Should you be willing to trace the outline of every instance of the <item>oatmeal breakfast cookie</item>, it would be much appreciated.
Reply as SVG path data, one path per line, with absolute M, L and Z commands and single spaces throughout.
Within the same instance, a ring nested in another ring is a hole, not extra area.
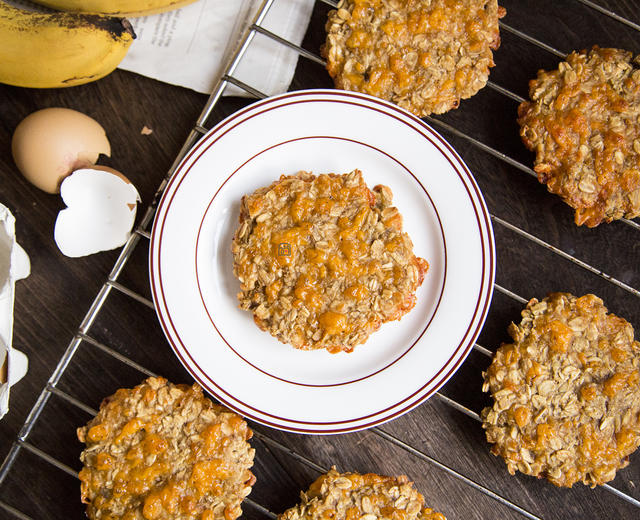
M 511 324 L 509 332 L 515 343 L 500 346 L 485 376 L 483 390 L 491 392 L 495 404 L 484 409 L 481 416 L 488 441 L 493 444 L 492 452 L 503 457 L 511 474 L 518 470 L 525 474 L 546 478 L 557 486 L 570 487 L 579 480 L 592 487 L 614 479 L 617 470 L 628 465 L 628 457 L 640 444 L 640 343 L 634 340 L 633 328 L 627 321 L 607 312 L 602 300 L 590 293 L 579 298 L 567 293 L 555 293 L 540 301 L 532 299 L 522 313 L 520 325 Z
M 359 170 L 344 175 L 326 174 L 315 176 L 307 172 L 285 177 L 242 198 L 240 221 L 233 240 L 234 273 L 241 282 L 240 307 L 253 313 L 256 324 L 282 342 L 303 350 L 326 349 L 332 352 L 351 351 L 384 322 L 399 319 L 414 307 L 416 300 L 415 291 L 421 285 L 428 266 L 427 262 L 413 254 L 411 239 L 402 230 L 402 217 L 392 205 L 391 189 L 378 185 L 371 191 L 366 185 Z
M 374 520 L 380 518 L 410 520 L 446 520 L 442 514 L 424 506 L 424 497 L 417 492 L 406 476 L 390 477 L 373 474 L 339 473 L 333 467 L 328 473 L 321 476 L 312 484 L 306 493 L 301 493 L 301 503 L 278 516 L 278 520 L 319 520 L 323 519 L 342 520 L 358 519 L 363 520 Z
M 536 79 L 531 81 L 529 87 L 531 101 L 523 102 L 518 109 L 520 134 L 526 147 L 536 153 L 534 169 L 540 182 L 546 184 L 549 191 L 559 195 L 575 210 L 575 224 L 591 227 L 623 217 L 632 218 L 640 216 L 640 69 L 640 57 L 623 50 L 594 46 L 591 51 L 572 52 L 556 71 L 539 71 Z
M 330 11 L 326 25 L 327 37 L 321 53 L 327 60 L 327 69 L 337 88 L 367 93 L 393 102 L 420 117 L 433 113 L 442 113 L 459 106 L 460 100 L 471 97 L 487 84 L 490 67 L 494 66 L 492 50 L 496 50 L 500 44 L 498 20 L 507 13 L 495 0 L 341 0 L 336 10 Z
M 200 386 L 174 385 L 161 378 L 152 377 L 132 389 L 120 389 L 112 396 L 104 400 L 96 417 L 77 431 L 79 440 L 87 445 L 81 456 L 84 466 L 80 473 L 82 501 L 87 504 L 87 514 L 90 519 L 152 520 L 168 520 L 178 518 L 185 520 L 234 520 L 241 515 L 241 502 L 250 492 L 255 479 L 249 469 L 253 465 L 254 451 L 247 441 L 253 434 L 241 417 L 204 397 Z

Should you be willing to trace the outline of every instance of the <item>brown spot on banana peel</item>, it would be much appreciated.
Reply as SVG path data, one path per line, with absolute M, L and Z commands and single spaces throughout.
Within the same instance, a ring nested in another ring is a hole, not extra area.
M 70 29 L 90 25 L 108 32 L 116 40 L 122 39 L 126 34 L 130 35 L 132 39 L 137 39 L 132 25 L 128 19 L 124 18 L 117 18 L 105 16 L 62 13 L 56 13 L 51 16 L 61 25 Z
M 71 77 L 62 81 L 63 85 L 68 83 L 74 85 L 78 84 L 76 82 L 78 81 L 87 80 L 87 82 L 91 81 L 95 79 L 100 79 L 95 75 L 91 75 L 87 76 L 77 76 Z
M 137 39 L 132 25 L 128 19 L 98 15 L 80 14 L 64 12 L 60 12 L 42 13 L 34 12 L 30 14 L 32 24 L 37 25 L 45 23 L 52 23 L 57 24 L 64 28 L 73 29 L 91 26 L 104 31 L 110 34 L 114 40 L 119 40 L 125 38 L 129 35 L 133 39 Z M 29 27 L 24 27 L 25 31 L 29 30 Z
M 124 30 L 130 34 L 131 34 L 133 40 L 137 38 L 132 25 L 129 20 L 125 18 L 120 18 L 120 23 Z

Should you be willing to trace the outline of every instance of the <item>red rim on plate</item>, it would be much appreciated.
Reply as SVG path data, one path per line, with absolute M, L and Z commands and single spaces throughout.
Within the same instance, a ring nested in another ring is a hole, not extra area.
M 370 96 L 334 90 L 297 91 L 260 101 L 228 117 L 206 134 L 186 156 L 167 185 L 155 216 L 150 249 L 150 274 L 153 299 L 162 328 L 177 357 L 198 382 L 218 400 L 244 416 L 276 428 L 303 433 L 339 433 L 367 428 L 391 420 L 423 402 L 449 379 L 468 355 L 484 323 L 492 295 L 495 272 L 495 249 L 489 215 L 475 180 L 453 148 L 428 125 L 398 107 Z M 419 256 L 425 256 L 431 263 L 428 294 L 418 293 L 418 304 L 395 328 L 381 334 L 387 324 L 352 354 L 302 353 L 278 342 L 248 322 L 248 314 L 236 309 L 229 239 L 236 225 L 238 197 L 272 181 L 280 175 L 313 168 L 315 172 L 335 171 L 344 161 L 343 173 L 363 162 L 383 171 L 381 180 L 406 200 L 397 207 L 414 230 L 408 230 Z M 355 121 L 335 129 L 317 114 L 328 114 L 330 121 Z M 365 350 L 379 333 L 378 345 Z M 285 171 L 272 169 L 283 164 Z

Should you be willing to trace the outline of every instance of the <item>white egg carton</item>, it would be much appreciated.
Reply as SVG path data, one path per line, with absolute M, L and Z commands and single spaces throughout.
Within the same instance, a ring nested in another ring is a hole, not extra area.
M 26 374 L 28 366 L 28 358 L 24 353 L 12 348 L 14 293 L 15 281 L 25 278 L 30 274 L 30 263 L 28 255 L 15 239 L 15 218 L 8 209 L 0 202 L 0 419 L 6 414 L 9 408 L 9 398 L 10 388 Z

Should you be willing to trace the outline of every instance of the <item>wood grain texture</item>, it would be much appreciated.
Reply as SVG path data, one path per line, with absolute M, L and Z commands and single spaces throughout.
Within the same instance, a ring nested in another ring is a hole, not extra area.
M 150 203 L 205 103 L 207 96 L 119 70 L 98 82 L 68 89 L 38 90 L 0 86 L 0 199 L 17 217 L 17 237 L 32 259 L 32 275 L 16 285 L 14 345 L 30 357 L 30 373 L 12 389 L 11 410 L 0 423 L 0 459 L 4 459 L 28 414 L 117 258 L 115 251 L 78 259 L 64 258 L 53 243 L 53 224 L 62 204 L 60 197 L 46 194 L 27 183 L 17 171 L 10 156 L 10 136 L 20 120 L 36 109 L 53 106 L 75 108 L 92 116 L 104 126 L 112 145 L 112 157 L 99 161 L 123 171 L 140 190 L 144 208 Z M 602 488 L 593 490 L 580 485 L 565 490 L 523 475 L 509 476 L 503 462 L 490 454 L 480 423 L 435 396 L 411 412 L 376 429 L 337 436 L 313 436 L 285 433 L 253 423 L 257 482 L 249 498 L 275 514 L 297 503 L 299 495 L 322 471 L 335 464 L 339 470 L 409 475 L 430 505 L 450 518 L 499 519 L 523 518 L 522 514 L 499 499 L 493 493 L 539 518 L 563 520 L 577 518 L 638 518 L 640 509 Z M 515 117 L 518 102 L 488 86 L 454 111 L 434 118 L 434 127 L 455 147 L 475 176 L 493 218 L 498 262 L 496 283 L 524 299 L 544 297 L 549 291 L 592 292 L 602 297 L 610 310 L 640 327 L 638 297 L 509 228 L 503 221 L 639 290 L 640 230 L 619 221 L 592 229 L 575 227 L 572 211 L 528 173 L 481 149 L 474 139 L 530 168 L 533 157 L 520 142 Z M 90 339 L 82 341 L 56 387 L 63 395 L 52 395 L 26 441 L 74 471 L 81 469 L 78 457 L 82 446 L 75 438 L 75 429 L 89 420 L 92 414 L 73 405 L 65 394 L 96 410 L 102 399 L 121 387 L 135 386 L 148 372 L 160 374 L 175 382 L 193 381 L 167 344 L 153 310 L 113 288 L 89 332 Z M 509 12 L 502 22 L 564 53 L 598 44 L 640 52 L 640 31 L 576 0 L 501 1 Z M 23 447 L 0 491 L 0 500 L 34 519 L 84 519 L 77 479 Z M 540 68 L 555 69 L 560 57 L 504 29 L 490 80 L 521 98 L 528 96 L 528 83 Z M 460 369 L 439 392 L 478 414 L 490 401 L 481 391 L 482 374 L 491 360 L 480 351 L 473 351 Z M 508 339 L 508 322 L 520 320 L 521 302 L 496 290 L 478 344 L 492 352 Z M 117 281 L 149 300 L 148 239 L 142 238 Z M 331 80 L 321 66 L 301 58 L 291 88 L 332 87 Z M 611 485 L 640 501 L 640 454 L 635 453 L 628 468 L 621 471 Z M 324 41 L 324 23 L 329 7 L 318 1 L 302 47 L 317 54 Z M 637 2 L 626 0 L 598 0 L 597 4 L 640 25 Z M 247 99 L 223 98 L 206 122 L 207 128 L 249 103 Z M 261 508 L 244 505 L 244 519 L 267 518 Z M 153 129 L 152 135 L 140 135 L 143 125 Z M 14 517 L 0 508 L 0 518 Z M 448 131 L 438 123 L 452 126 L 457 132 Z

